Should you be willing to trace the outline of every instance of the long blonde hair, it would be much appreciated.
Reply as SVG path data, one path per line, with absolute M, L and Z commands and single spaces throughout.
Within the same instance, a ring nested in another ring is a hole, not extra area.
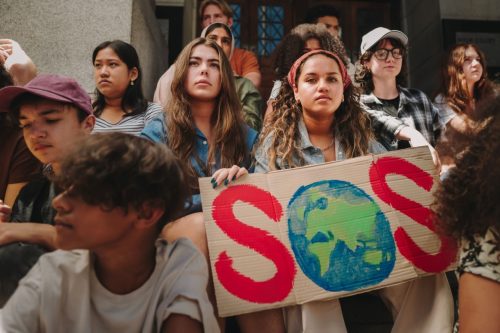
M 182 51 L 176 61 L 175 73 L 172 83 L 172 97 L 166 107 L 166 120 L 168 135 L 168 144 L 172 151 L 183 161 L 189 161 L 193 156 L 207 177 L 213 172 L 211 162 L 219 162 L 220 167 L 229 167 L 233 165 L 240 165 L 248 154 L 245 140 L 246 130 L 242 116 L 241 105 L 235 87 L 233 73 L 229 61 L 222 50 L 215 42 L 202 38 L 197 38 L 188 44 Z M 186 91 L 185 83 L 189 66 L 189 60 L 193 49 L 201 44 L 214 49 L 218 53 L 220 67 L 221 81 L 221 89 L 217 97 L 211 120 L 213 139 L 209 147 L 208 158 L 206 163 L 200 159 L 196 152 L 196 128 L 191 110 L 191 98 Z M 198 175 L 191 163 L 186 163 L 188 182 L 192 190 L 198 191 Z
M 303 166 L 305 162 L 301 150 L 300 134 L 298 125 L 302 117 L 302 107 L 295 99 L 292 86 L 287 80 L 283 80 L 278 97 L 273 103 L 273 111 L 260 136 L 259 145 L 263 145 L 266 140 L 272 140 L 268 153 L 269 166 L 271 170 Z M 359 92 L 351 83 L 344 91 L 344 101 L 336 111 L 334 115 L 334 121 L 332 131 L 338 139 L 345 152 L 347 158 L 368 154 L 369 142 L 373 137 L 369 119 L 359 103 Z M 304 64 L 310 56 L 304 59 L 297 71 L 295 81 L 297 82 Z M 336 61 L 332 56 L 325 55 Z

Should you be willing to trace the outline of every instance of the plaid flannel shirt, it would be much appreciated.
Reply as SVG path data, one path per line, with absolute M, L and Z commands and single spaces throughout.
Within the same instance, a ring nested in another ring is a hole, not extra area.
M 441 125 L 439 119 L 439 111 L 422 91 L 414 89 L 408 89 L 398 86 L 399 94 L 399 106 L 397 110 L 393 107 L 389 106 L 378 99 L 373 93 L 361 96 L 361 101 L 365 111 L 369 114 L 374 132 L 378 141 L 384 145 L 386 149 L 391 150 L 397 149 L 397 144 L 396 135 L 405 125 L 414 128 L 419 131 L 432 146 L 435 146 L 437 140 L 441 129 Z

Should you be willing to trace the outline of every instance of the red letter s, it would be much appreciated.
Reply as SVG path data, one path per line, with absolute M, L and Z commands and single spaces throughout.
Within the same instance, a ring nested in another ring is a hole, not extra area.
M 272 303 L 281 301 L 286 298 L 292 289 L 296 270 L 294 260 L 287 248 L 275 237 L 264 230 L 244 224 L 236 218 L 233 212 L 233 206 L 236 201 L 242 201 L 250 204 L 261 210 L 275 222 L 279 222 L 283 213 L 281 205 L 277 199 L 270 193 L 252 185 L 238 185 L 227 188 L 213 201 L 212 216 L 219 228 L 233 240 L 242 245 L 254 250 L 273 262 L 277 269 L 276 274 L 269 280 L 258 282 L 241 274 L 232 267 L 232 259 L 225 251 L 219 254 L 215 266 L 218 278 L 222 285 L 232 294 L 242 299 L 256 303 Z
M 382 200 L 420 224 L 434 232 L 435 230 L 433 223 L 433 214 L 430 209 L 421 205 L 398 194 L 389 188 L 386 182 L 386 176 L 389 174 L 397 174 L 402 175 L 410 179 L 425 190 L 430 191 L 433 184 L 433 180 L 432 176 L 404 159 L 392 157 L 384 157 L 375 162 L 370 169 L 369 175 L 372 188 L 376 195 Z M 426 272 L 430 272 L 435 273 L 443 271 L 456 259 L 457 247 L 456 243 L 450 238 L 440 236 L 441 245 L 437 254 L 430 254 L 422 250 L 401 226 L 394 233 L 396 243 L 401 254 L 416 266 Z

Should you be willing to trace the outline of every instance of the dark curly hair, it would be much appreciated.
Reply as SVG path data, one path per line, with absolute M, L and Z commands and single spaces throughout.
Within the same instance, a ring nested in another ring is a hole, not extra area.
M 304 166 L 304 159 L 300 150 L 300 134 L 298 126 L 299 122 L 302 117 L 302 107 L 295 99 L 292 86 L 285 77 L 277 98 L 273 103 L 273 110 L 260 135 L 258 146 L 263 146 L 265 141 L 271 139 L 271 144 L 268 153 L 269 166 L 271 170 Z M 364 155 L 368 153 L 369 143 L 373 136 L 368 116 L 363 110 L 359 103 L 359 93 L 357 88 L 350 84 L 344 91 L 344 101 L 335 112 L 332 131 L 336 134 L 346 154 L 346 158 L 350 158 Z M 299 79 L 301 70 L 308 57 L 297 70 L 296 81 Z
M 318 40 L 322 50 L 323 49 L 335 53 L 347 64 L 348 62 L 348 57 L 345 48 L 341 40 L 331 35 L 328 31 L 325 26 L 316 24 L 300 24 L 291 30 L 289 34 L 286 35 L 278 46 L 275 52 L 275 58 L 274 67 L 278 78 L 283 79 L 287 74 L 294 62 L 303 54 L 307 40 L 314 38 Z
M 466 238 L 471 241 L 475 235 L 484 236 L 488 229 L 492 230 L 497 240 L 497 248 L 500 248 L 499 238 L 500 226 L 500 207 L 499 203 L 500 193 L 500 96 L 481 104 L 476 110 L 478 115 L 482 117 L 482 121 L 477 121 L 478 130 L 470 129 L 469 146 L 456 161 L 456 167 L 451 170 L 436 192 L 433 207 L 437 217 L 437 226 L 442 233 L 458 239 Z
M 54 180 L 56 185 L 63 190 L 69 190 L 71 194 L 80 198 L 89 205 L 97 205 L 106 210 L 121 208 L 126 211 L 131 208 L 141 212 L 145 206 L 164 209 L 164 214 L 158 222 L 159 231 L 167 222 L 176 218 L 182 209 L 187 196 L 183 170 L 179 161 L 165 145 L 159 145 L 138 137 L 127 134 L 115 132 L 116 133 L 98 133 L 84 139 L 75 151 L 67 156 L 62 163 L 60 175 L 56 176 Z
M 386 39 L 389 40 L 394 48 L 401 48 L 403 51 L 402 65 L 400 73 L 396 77 L 396 83 L 401 86 L 406 86 L 407 82 L 407 48 L 399 40 L 391 38 L 387 38 L 381 40 L 360 56 L 359 60 L 356 63 L 355 81 L 358 83 L 361 89 L 364 94 L 368 94 L 372 92 L 374 88 L 373 80 L 371 72 L 365 65 L 371 58 L 374 53 L 383 43 Z

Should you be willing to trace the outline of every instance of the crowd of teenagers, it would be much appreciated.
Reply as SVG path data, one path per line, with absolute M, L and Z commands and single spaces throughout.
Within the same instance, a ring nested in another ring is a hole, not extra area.
M 310 9 L 304 22 L 285 35 L 275 52 L 276 79 L 266 105 L 259 91 L 262 79 L 255 54 L 235 47 L 231 7 L 222 0 L 205 0 L 200 4 L 201 36 L 186 45 L 172 66 L 159 79 L 152 103 L 142 92 L 143 75 L 135 47 L 121 40 L 101 42 L 88 58 L 93 67 L 95 90 L 92 98 L 74 79 L 56 74 L 38 74 L 35 65 L 15 40 L 0 38 L 0 327 L 6 332 L 229 332 L 235 328 L 218 315 L 209 263 L 208 246 L 199 190 L 198 177 L 211 177 L 213 188 L 228 186 L 249 173 L 281 170 L 426 145 L 441 179 L 432 204 L 437 231 L 456 240 L 461 252 L 457 264 L 458 288 L 458 316 L 450 282 L 454 275 L 436 274 L 369 292 L 380 299 L 392 316 L 392 332 L 500 332 L 500 137 L 500 99 L 497 86 L 487 77 L 485 56 L 475 44 L 457 44 L 449 50 L 442 68 L 442 84 L 434 99 L 405 84 L 409 39 L 402 31 L 379 27 L 363 35 L 358 59 L 350 59 L 343 44 L 340 14 L 333 8 L 324 5 Z M 328 300 L 239 315 L 231 319 L 242 333 L 348 332 L 340 300 Z

